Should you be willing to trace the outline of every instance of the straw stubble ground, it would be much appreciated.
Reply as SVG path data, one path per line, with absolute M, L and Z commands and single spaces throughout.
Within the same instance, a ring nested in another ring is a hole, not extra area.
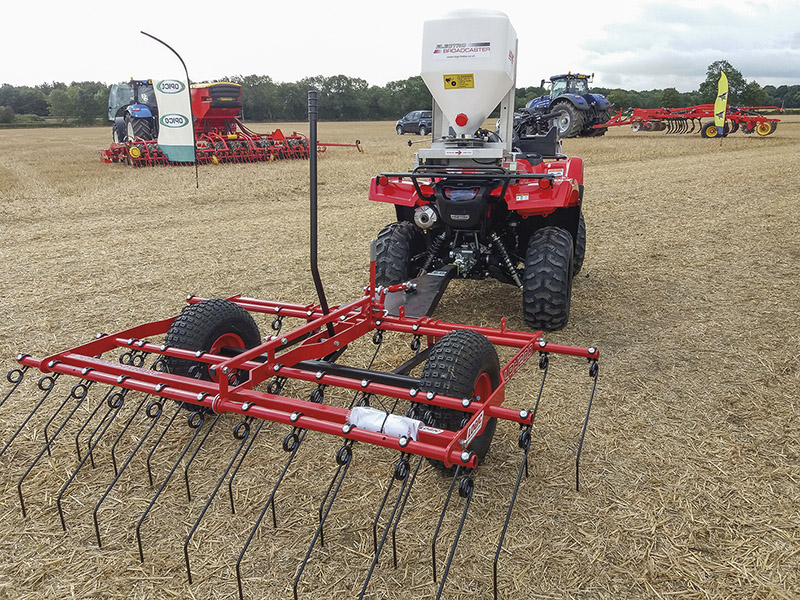
M 565 152 L 585 158 L 588 247 L 584 269 L 575 283 L 570 324 L 551 340 L 602 348 L 599 387 L 582 460 L 580 493 L 574 490 L 574 456 L 590 387 L 584 363 L 555 359 L 533 434 L 530 478 L 524 481 L 499 563 L 502 598 L 793 598 L 800 589 L 800 444 L 797 433 L 800 411 L 800 301 L 796 273 L 799 257 L 800 120 L 789 117 L 770 138 L 736 134 L 722 142 L 617 129 L 602 138 L 565 141 Z M 106 129 L 83 130 L 4 131 L 0 137 L 0 349 L 10 369 L 20 350 L 39 356 L 79 344 L 100 331 L 110 332 L 177 313 L 187 292 L 212 297 L 237 293 L 290 302 L 315 302 L 308 266 L 307 162 L 201 167 L 199 192 L 191 168 L 134 169 L 99 163 L 95 152 L 108 141 Z M 188 502 L 181 478 L 168 487 L 143 527 L 145 562 L 139 563 L 133 527 L 154 493 L 138 454 L 99 512 L 104 547 L 97 549 L 90 514 L 112 477 L 108 444 L 98 450 L 97 469 L 82 468 L 64 499 L 68 533 L 61 532 L 54 498 L 77 464 L 66 437 L 25 483 L 28 519 L 21 518 L 15 484 L 43 445 L 41 426 L 22 435 L 0 458 L 0 598 L 234 598 L 236 558 L 285 460 L 282 426 L 265 425 L 235 482 L 236 516 L 231 515 L 226 486 L 213 503 L 190 547 L 194 584 L 187 584 L 181 545 L 234 450 L 230 416 L 216 428 L 191 472 L 192 500 Z M 370 175 L 409 168 L 413 152 L 387 123 L 321 124 L 321 140 L 363 140 L 367 154 L 332 148 L 320 163 L 320 268 L 332 304 L 358 297 L 367 279 L 369 240 L 394 217 L 391 208 L 366 201 Z M 315 529 L 317 508 L 334 469 L 338 440 L 310 434 L 278 494 L 278 530 L 268 517 L 242 564 L 246 595 L 253 598 L 290 597 L 292 580 Z M 326 526 L 326 546 L 315 551 L 300 585 L 301 597 L 355 597 L 371 560 L 371 522 L 397 457 L 384 450 L 356 445 L 352 469 Z M 445 591 L 446 598 L 490 597 L 492 560 L 521 457 L 514 426 L 500 425 L 488 460 L 477 472 L 475 497 Z M 432 598 L 430 539 L 449 482 L 423 468 L 399 530 L 399 569 L 393 570 L 388 547 L 370 585 L 368 598 Z M 441 319 L 495 327 L 504 315 L 511 327 L 522 328 L 519 291 L 490 281 L 454 283 L 438 309 Z M 30 409 L 34 393 L 29 389 L 8 399 L 0 414 L 0 440 L 4 445 Z M 184 426 L 165 441 L 153 459 L 154 476 L 163 479 L 189 435 Z M 512 381 L 509 402 L 529 408 L 540 377 L 533 363 Z M 409 351 L 394 341 L 376 367 L 403 359 Z M 352 350 L 351 363 L 365 366 L 372 350 L 369 341 Z M 458 521 L 449 513 L 439 564 Z M 143 429 L 125 441 L 129 453 Z

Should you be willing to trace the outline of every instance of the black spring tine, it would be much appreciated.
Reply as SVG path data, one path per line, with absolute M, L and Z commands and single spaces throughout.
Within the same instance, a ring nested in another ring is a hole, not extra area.
M 341 446 L 337 452 L 336 460 L 339 466 L 334 477 L 334 482 L 338 478 L 335 488 L 330 496 L 328 503 L 321 520 L 295 578 L 293 588 L 293 594 L 294 600 L 298 600 L 298 584 L 307 563 L 315 546 L 317 539 L 321 537 L 324 523 L 327 518 L 343 482 L 347 474 L 352 458 L 352 440 L 348 440 L 345 444 Z M 330 488 L 328 493 L 326 493 L 326 500 L 330 492 Z
M 399 523 L 410 495 L 410 494 L 423 461 L 423 457 L 420 456 L 408 486 L 407 485 L 405 496 L 401 505 L 393 526 L 392 531 L 393 563 L 393 567 L 397 569 L 397 553 L 396 534 Z
M 456 550 L 472 499 L 474 486 L 470 471 L 462 479 L 459 488 L 459 495 L 466 499 L 463 511 L 455 536 L 442 576 L 439 588 L 436 596 L 436 600 L 440 600 L 443 590 Z
M 549 368 L 549 358 L 548 354 L 544 352 L 540 352 L 539 363 L 539 368 L 543 371 L 542 378 L 533 412 L 531 423 L 533 424 L 536 416 L 543 393 L 543 389 L 545 384 Z
M 187 500 L 191 502 L 191 496 L 189 480 L 189 470 L 194 461 L 220 418 L 220 414 L 216 414 L 215 417 L 210 426 L 196 447 L 192 455 L 184 468 L 184 476 L 187 495 Z
M 107 403 L 108 400 L 115 391 L 116 388 L 112 386 L 107 391 L 105 395 L 97 405 L 75 435 L 75 444 L 78 461 L 81 461 L 83 457 L 81 456 L 79 437 L 88 426 L 94 417 L 99 411 L 103 405 Z M 102 420 L 100 424 L 102 427 Z
M 22 368 L 16 368 L 9 371 L 6 376 L 7 381 L 12 384 L 11 388 L 0 402 L 0 408 L 5 403 L 22 382 L 25 374 L 29 368 L 27 365 L 23 365 Z
M 458 477 L 462 469 L 460 465 L 456 467 L 449 490 L 436 527 L 434 533 L 432 540 L 432 561 L 433 581 L 437 583 L 436 552 L 436 543 L 441 526 L 453 492 Z
M 519 446 L 524 451 L 522 463 L 520 465 L 517 479 L 498 544 L 493 563 L 493 580 L 494 600 L 498 600 L 498 582 L 497 577 L 499 557 L 515 503 L 520 485 L 522 480 L 523 472 L 527 478 L 529 452 L 531 441 L 531 426 L 526 426 L 521 432 L 519 438 Z
M 580 491 L 579 486 L 579 469 L 581 453 L 587 428 L 594 395 L 595 395 L 596 388 L 599 371 L 598 365 L 596 361 L 590 360 L 589 365 L 589 374 L 593 379 L 593 383 L 586 414 L 583 426 L 580 440 L 576 458 L 576 491 Z
M 72 398 L 78 399 L 78 397 L 74 395 L 76 389 L 80 387 L 82 396 L 84 399 L 95 382 L 87 380 L 82 380 L 77 384 L 75 385 L 67 395 L 60 406 L 53 414 L 43 428 L 43 432 L 45 441 L 45 445 L 48 455 L 51 455 L 50 447 L 51 445 L 48 431 L 50 426 L 64 407 L 71 397 Z M 69 419 L 74 414 L 74 410 L 68 418 Z
M 204 416 L 202 411 L 195 411 L 189 414 L 188 421 L 189 426 L 195 430 L 164 480 L 137 523 L 136 529 L 136 533 L 140 562 L 144 562 L 143 550 L 141 538 L 141 527 L 148 514 L 169 482 L 172 476 L 202 429 L 204 422 Z
M 115 476 L 118 474 L 115 451 L 118 444 L 131 423 L 135 418 L 141 409 L 150 398 L 150 394 L 147 394 L 126 423 L 112 445 L 111 452 L 112 464 L 114 468 Z M 135 364 L 135 366 L 140 366 L 139 362 L 144 360 L 146 354 L 141 354 L 131 359 L 131 362 Z M 151 369 L 155 369 L 161 371 L 161 369 L 156 369 L 159 365 L 163 364 L 163 360 L 160 356 L 151 366 Z
M 696 124 L 696 120 L 695 118 L 691 118 L 690 120 L 691 124 L 691 129 L 687 132 L 690 133 L 690 134 L 694 132 Z
M 372 529 L 373 535 L 373 552 L 378 554 L 377 525 L 387 501 L 390 493 L 397 478 L 393 472 L 388 485 L 373 521 Z M 393 512 L 392 517 L 395 516 Z
M 98 547 L 102 549 L 102 545 L 99 527 L 98 512 L 101 505 L 118 481 L 131 461 L 147 439 L 157 423 L 162 413 L 163 407 L 161 402 L 156 401 L 150 403 L 147 408 L 146 414 L 152 420 L 150 425 L 140 440 L 121 467 L 119 471 L 115 470 L 115 476 L 100 499 L 95 506 L 93 512 L 93 517 L 96 536 Z
M 373 523 L 373 530 L 375 550 L 372 562 L 358 598 L 362 600 L 366 592 L 370 580 L 378 561 L 389 531 L 395 519 L 398 509 L 403 498 L 406 487 L 409 482 L 409 470 L 410 472 L 408 458 L 402 454 L 396 466 L 386 494 Z M 383 509 L 389 491 L 392 487 L 395 480 L 402 481 L 393 509 L 384 529 L 379 546 L 375 534 L 378 519 Z
M 92 455 L 94 449 L 113 422 L 114 419 L 124 405 L 124 400 L 128 390 L 123 390 L 114 401 L 114 404 L 110 404 L 114 396 L 109 396 L 109 413 L 114 410 L 114 415 L 106 420 L 105 416 L 103 420 L 104 425 L 103 430 L 88 449 L 86 454 L 64 484 L 58 494 L 56 499 L 56 503 L 63 531 L 66 531 L 66 525 L 62 506 L 61 502 L 64 494 L 74 479 L 81 468 Z
M 55 374 L 41 377 L 37 383 L 37 387 L 44 392 L 40 399 L 5 445 L 0 452 L 1 457 L 34 415 L 51 393 L 60 374 Z M 24 370 L 14 370 L 24 373 Z M 11 372 L 8 376 L 11 377 Z
M 113 409 L 112 404 L 112 400 L 116 397 L 124 398 L 127 394 L 129 390 L 124 389 L 120 392 L 117 392 L 109 397 L 109 409 L 106 413 L 101 421 L 90 435 L 87 441 L 87 450 L 95 445 L 93 442 L 94 438 L 107 418 L 109 418 Z M 94 454 L 93 451 L 90 455 L 90 461 L 92 468 L 95 468 Z M 113 421 L 119 413 L 117 410 L 110 418 Z M 107 429 L 107 427 L 103 429 L 103 435 Z
M 85 383 L 82 381 L 73 386 L 71 390 L 56 412 L 51 418 L 48 425 L 52 422 L 55 417 L 61 410 L 70 398 L 74 398 L 79 401 L 57 429 L 52 438 L 45 437 L 46 441 L 44 447 L 30 465 L 18 482 L 17 487 L 23 517 L 26 517 L 26 511 L 22 489 L 22 484 L 38 462 L 46 452 L 50 453 L 50 447 L 71 418 L 79 408 L 86 397 L 91 384 L 91 382 Z
M 274 499 L 278 489 L 292 462 L 308 430 L 299 431 L 295 430 L 286 436 L 284 446 L 285 450 L 291 452 L 283 469 L 276 482 L 270 495 L 254 525 L 247 540 L 238 557 L 236 566 L 237 580 L 239 595 L 240 600 L 244 600 L 243 589 L 241 574 L 241 563 L 246 552 L 255 536 L 268 508 L 272 507 L 273 526 L 277 528 Z
M 183 548 L 189 585 L 192 583 L 192 579 L 188 547 L 200 523 L 204 517 L 208 509 L 225 480 L 245 445 L 248 439 L 250 431 L 250 424 L 251 418 L 247 417 L 244 421 L 239 422 L 233 429 L 233 435 L 235 439 L 241 440 L 234 454 L 208 499 L 185 540 Z
M 115 452 L 118 444 L 129 427 L 144 405 L 149 399 L 150 395 L 148 394 L 142 400 L 129 418 L 115 439 L 111 447 L 111 453 L 112 464 L 114 469 L 115 477 L 118 475 L 118 470 Z
M 250 451 L 257 437 L 266 421 L 260 420 L 252 436 L 250 436 L 246 447 L 244 451 L 241 455 L 238 463 L 235 468 L 234 468 L 228 481 L 228 488 L 232 514 L 235 514 L 235 505 L 233 491 L 232 487 L 234 479 L 246 457 Z
M 148 454 L 146 461 L 146 464 L 148 472 L 149 485 L 152 487 L 154 485 L 153 481 L 151 463 L 152 458 L 158 446 L 163 439 L 182 409 L 182 405 L 178 403 L 175 411 L 170 419 L 167 423 Z

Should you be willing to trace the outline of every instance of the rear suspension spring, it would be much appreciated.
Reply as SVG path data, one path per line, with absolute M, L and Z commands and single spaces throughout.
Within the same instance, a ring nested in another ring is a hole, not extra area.
M 523 288 L 523 284 L 507 250 L 496 232 L 491 232 L 490 237 L 496 246 L 499 254 L 515 283 L 519 288 Z

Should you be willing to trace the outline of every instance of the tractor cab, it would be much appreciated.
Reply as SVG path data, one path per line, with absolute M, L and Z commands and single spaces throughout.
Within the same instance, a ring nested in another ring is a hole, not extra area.
M 582 96 L 589 94 L 589 84 L 594 76 L 590 76 L 579 74 L 569 74 L 550 77 L 551 88 L 550 93 L 550 99 L 552 100 L 564 94 L 570 94 Z M 545 82 L 543 80 L 542 88 Z
M 123 116 L 124 109 L 130 106 L 140 105 L 146 107 L 152 112 L 157 112 L 157 107 L 152 80 L 132 80 L 129 82 L 118 83 L 112 85 L 109 93 L 108 114 L 108 118 L 112 121 L 118 116 Z

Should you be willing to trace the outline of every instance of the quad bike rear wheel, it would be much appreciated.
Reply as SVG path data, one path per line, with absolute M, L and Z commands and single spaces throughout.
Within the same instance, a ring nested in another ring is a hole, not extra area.
M 246 349 L 254 347 L 261 343 L 260 332 L 250 313 L 238 305 L 225 299 L 211 299 L 184 307 L 181 313 L 170 326 L 165 338 L 165 344 L 172 347 L 218 354 L 226 347 Z M 215 379 L 207 363 L 168 357 L 166 363 L 170 373 L 210 381 Z
M 494 346 L 484 335 L 471 330 L 465 329 L 450 332 L 440 339 L 433 347 L 425 363 L 421 377 L 420 390 L 424 392 L 432 392 L 458 398 L 473 398 L 484 402 L 500 384 L 500 373 L 499 360 Z M 424 405 L 419 408 L 426 413 L 428 425 L 452 431 L 460 430 L 472 413 Z M 490 418 L 484 430 L 467 448 L 477 455 L 479 464 L 486 458 L 496 427 L 496 418 Z M 441 461 L 429 460 L 434 467 L 446 474 L 452 474 L 455 469 L 446 467 Z
M 551 107 L 551 112 L 556 112 L 560 113 L 555 121 L 557 128 L 559 138 L 568 138 L 577 136 L 584 127 L 584 114 L 578 109 L 570 103 L 562 101 L 557 103 Z
M 586 228 L 583 214 L 581 212 L 579 216 L 577 235 L 573 252 L 573 277 L 577 275 L 581 270 L 584 259 L 586 246 Z
M 377 285 L 387 286 L 408 281 L 410 279 L 417 276 L 420 266 L 420 257 L 423 244 L 420 230 L 411 222 L 404 221 L 389 224 L 378 234 L 376 249 L 376 281 Z
M 527 324 L 534 329 L 553 331 L 561 329 L 567 325 L 569 315 L 573 274 L 573 241 L 569 231 L 556 227 L 545 227 L 536 231 L 531 237 L 526 255 L 523 282 L 523 315 Z

